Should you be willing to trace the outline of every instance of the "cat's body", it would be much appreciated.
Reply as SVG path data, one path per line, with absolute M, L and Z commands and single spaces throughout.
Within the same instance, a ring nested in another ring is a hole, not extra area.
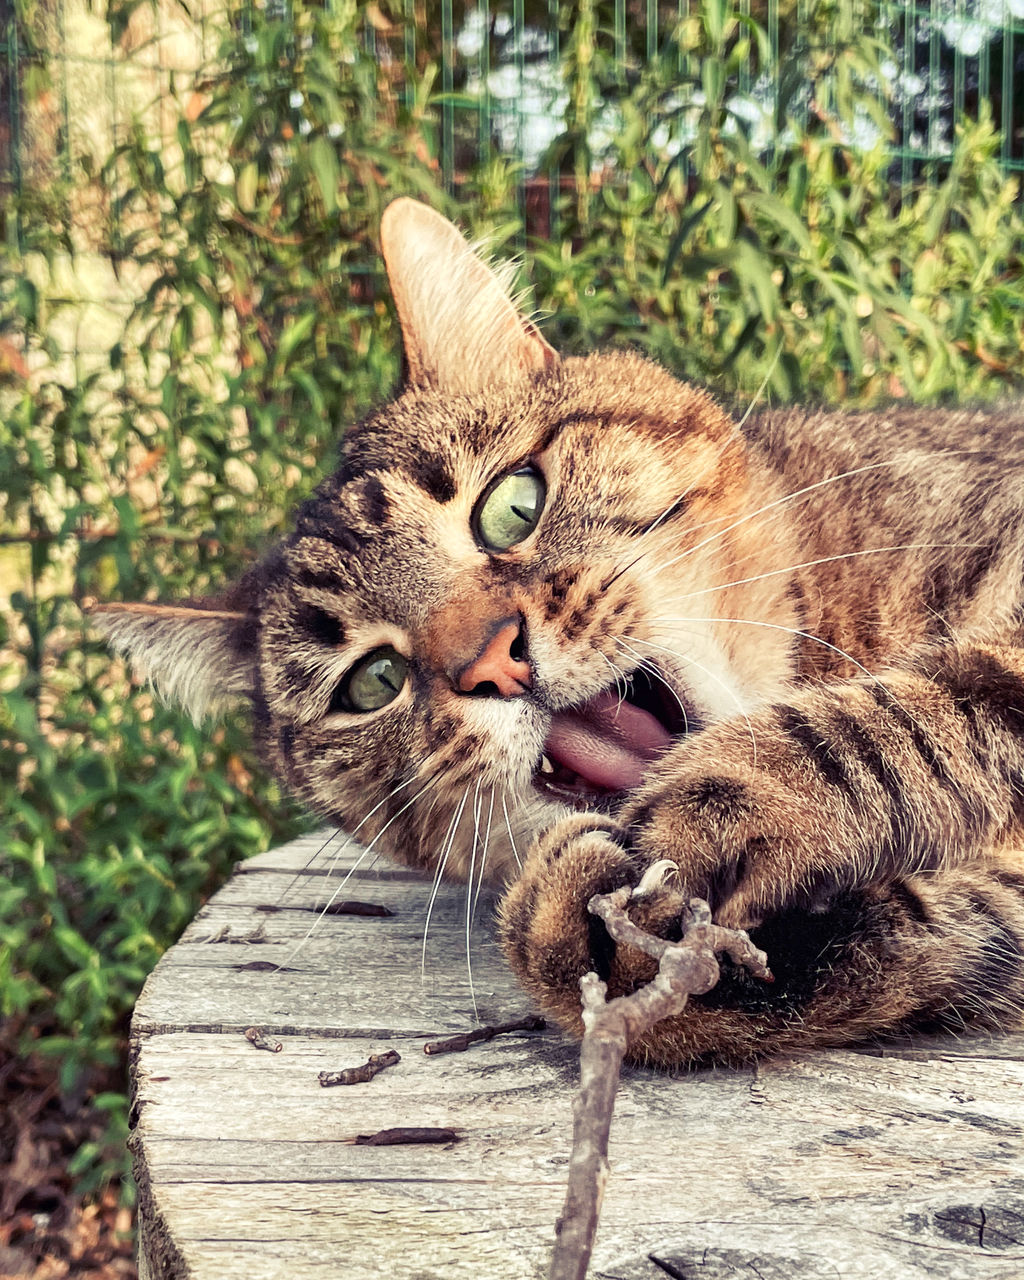
M 634 916 L 671 934 L 686 896 L 707 896 L 721 922 L 753 929 L 777 976 L 773 987 L 730 971 L 716 989 L 655 1029 L 635 1052 L 661 1063 L 748 1055 L 918 1026 L 1006 1025 L 1018 1019 L 1024 998 L 1024 414 L 900 409 L 859 415 L 791 410 L 755 414 L 740 428 L 707 396 L 632 355 L 560 361 L 447 223 L 411 201 L 397 201 L 386 217 L 383 242 L 405 336 L 410 388 L 346 436 L 340 469 L 299 511 L 295 533 L 221 600 L 203 606 L 110 608 L 99 617 L 118 644 L 139 656 L 167 691 L 198 711 L 227 692 L 249 693 L 262 750 L 276 772 L 317 810 L 401 860 L 453 877 L 510 882 L 502 908 L 505 950 L 525 986 L 566 1026 L 579 1026 L 579 976 L 597 963 L 616 992 L 650 976 L 652 963 L 627 947 L 615 950 L 585 912 L 591 894 L 638 880 L 652 861 L 669 858 L 681 875 L 637 901 Z

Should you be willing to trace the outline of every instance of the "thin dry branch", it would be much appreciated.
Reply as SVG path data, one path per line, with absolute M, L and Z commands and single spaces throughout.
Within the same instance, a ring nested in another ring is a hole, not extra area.
M 400 1055 L 396 1050 L 389 1050 L 381 1054 L 370 1055 L 368 1061 L 362 1065 L 333 1072 L 319 1072 L 318 1081 L 323 1088 L 341 1085 L 349 1085 L 368 1082 L 387 1068 L 396 1064 L 401 1060 Z
M 714 987 L 720 977 L 716 953 L 726 952 L 732 960 L 766 982 L 772 980 L 766 957 L 744 933 L 713 925 L 709 905 L 701 899 L 691 899 L 683 920 L 683 937 L 675 943 L 650 935 L 632 923 L 625 912 L 631 896 L 645 893 L 667 868 L 655 864 L 634 891 L 626 887 L 606 895 L 594 895 L 587 908 L 602 919 L 614 942 L 636 947 L 659 960 L 659 970 L 653 980 L 630 995 L 606 1001 L 606 984 L 591 972 L 581 979 L 584 1031 L 581 1049 L 580 1088 L 574 1103 L 574 1131 L 565 1204 L 558 1223 L 548 1280 L 585 1280 L 608 1172 L 608 1137 L 622 1060 L 630 1045 L 662 1019 L 681 1013 L 690 995 L 702 994 Z
M 496 1025 L 487 1026 L 445 1039 L 426 1043 L 423 1051 L 428 1055 L 465 1051 L 473 1044 L 487 1042 L 499 1035 L 521 1031 L 529 1031 L 544 1030 L 546 1026 L 545 1019 L 533 1015 Z

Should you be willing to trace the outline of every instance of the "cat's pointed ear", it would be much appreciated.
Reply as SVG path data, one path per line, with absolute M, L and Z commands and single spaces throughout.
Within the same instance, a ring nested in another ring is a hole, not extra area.
M 115 649 L 129 657 L 139 670 L 152 681 L 161 697 L 182 707 L 198 722 L 205 714 L 217 711 L 233 699 L 253 691 L 257 626 L 255 614 L 245 606 L 241 583 L 220 599 L 177 604 L 117 603 L 95 605 L 89 609 L 89 617 Z
M 556 364 L 558 356 L 533 324 L 517 310 L 502 279 L 482 261 L 452 224 L 426 205 L 409 198 L 396 199 L 386 208 L 381 223 L 381 240 L 386 266 L 402 329 L 409 383 L 451 392 L 472 391 Z

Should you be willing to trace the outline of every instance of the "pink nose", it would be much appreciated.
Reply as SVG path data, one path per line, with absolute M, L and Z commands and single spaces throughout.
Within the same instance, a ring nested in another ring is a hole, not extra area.
M 525 649 L 520 624 L 516 619 L 503 624 L 475 659 L 456 676 L 456 687 L 460 692 L 509 698 L 521 695 L 531 687 L 531 674 L 530 667 L 524 656 Z

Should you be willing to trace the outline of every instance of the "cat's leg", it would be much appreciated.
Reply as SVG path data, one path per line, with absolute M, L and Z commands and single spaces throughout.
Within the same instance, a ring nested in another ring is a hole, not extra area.
M 620 883 L 635 884 L 652 861 L 667 857 L 680 867 L 680 889 L 654 892 L 634 910 L 658 933 L 672 932 L 684 894 L 707 896 L 720 922 L 752 929 L 781 977 L 773 990 L 727 981 L 678 1023 L 683 1031 L 658 1028 L 647 1050 L 662 1061 L 714 1053 L 728 1057 L 800 1043 L 836 1042 L 930 1018 L 980 1016 L 1003 1024 L 1021 1001 L 1019 973 L 1024 946 L 1024 905 L 1014 857 L 990 855 L 1019 829 L 1024 783 L 1024 665 L 1019 648 L 944 651 L 927 671 L 888 672 L 882 682 L 864 680 L 802 691 L 785 705 L 766 708 L 747 725 L 720 724 L 675 749 L 623 814 L 621 831 L 583 817 L 567 819 L 539 842 L 504 906 L 505 946 L 515 969 L 545 1007 L 568 1026 L 578 1019 L 578 978 L 594 964 L 608 972 L 614 990 L 628 990 L 651 975 L 650 964 L 627 947 L 616 951 L 586 914 L 588 897 Z M 1009 958 L 983 1013 L 978 974 L 993 976 L 995 951 Z
M 823 912 L 795 908 L 777 913 L 751 932 L 755 943 L 766 951 L 776 982 L 764 984 L 723 958 L 721 981 L 710 993 L 691 999 L 683 1014 L 661 1022 L 631 1049 L 633 1059 L 666 1066 L 695 1061 L 739 1062 L 755 1056 L 817 1046 L 842 1044 L 889 1032 L 1014 1026 L 1024 1010 L 1024 860 L 1019 855 L 841 892 Z M 579 914 L 580 896 L 570 886 L 592 877 L 596 862 L 603 862 L 602 885 L 635 882 L 637 871 L 618 851 L 600 847 L 607 834 L 573 839 L 542 876 L 530 877 L 511 891 L 504 908 L 505 949 L 522 982 L 550 1016 L 580 1035 L 579 977 L 595 966 L 608 982 L 610 995 L 627 993 L 654 976 L 655 962 L 631 947 L 613 945 Z M 676 937 L 683 895 L 666 887 L 635 903 L 630 916 L 652 932 Z

